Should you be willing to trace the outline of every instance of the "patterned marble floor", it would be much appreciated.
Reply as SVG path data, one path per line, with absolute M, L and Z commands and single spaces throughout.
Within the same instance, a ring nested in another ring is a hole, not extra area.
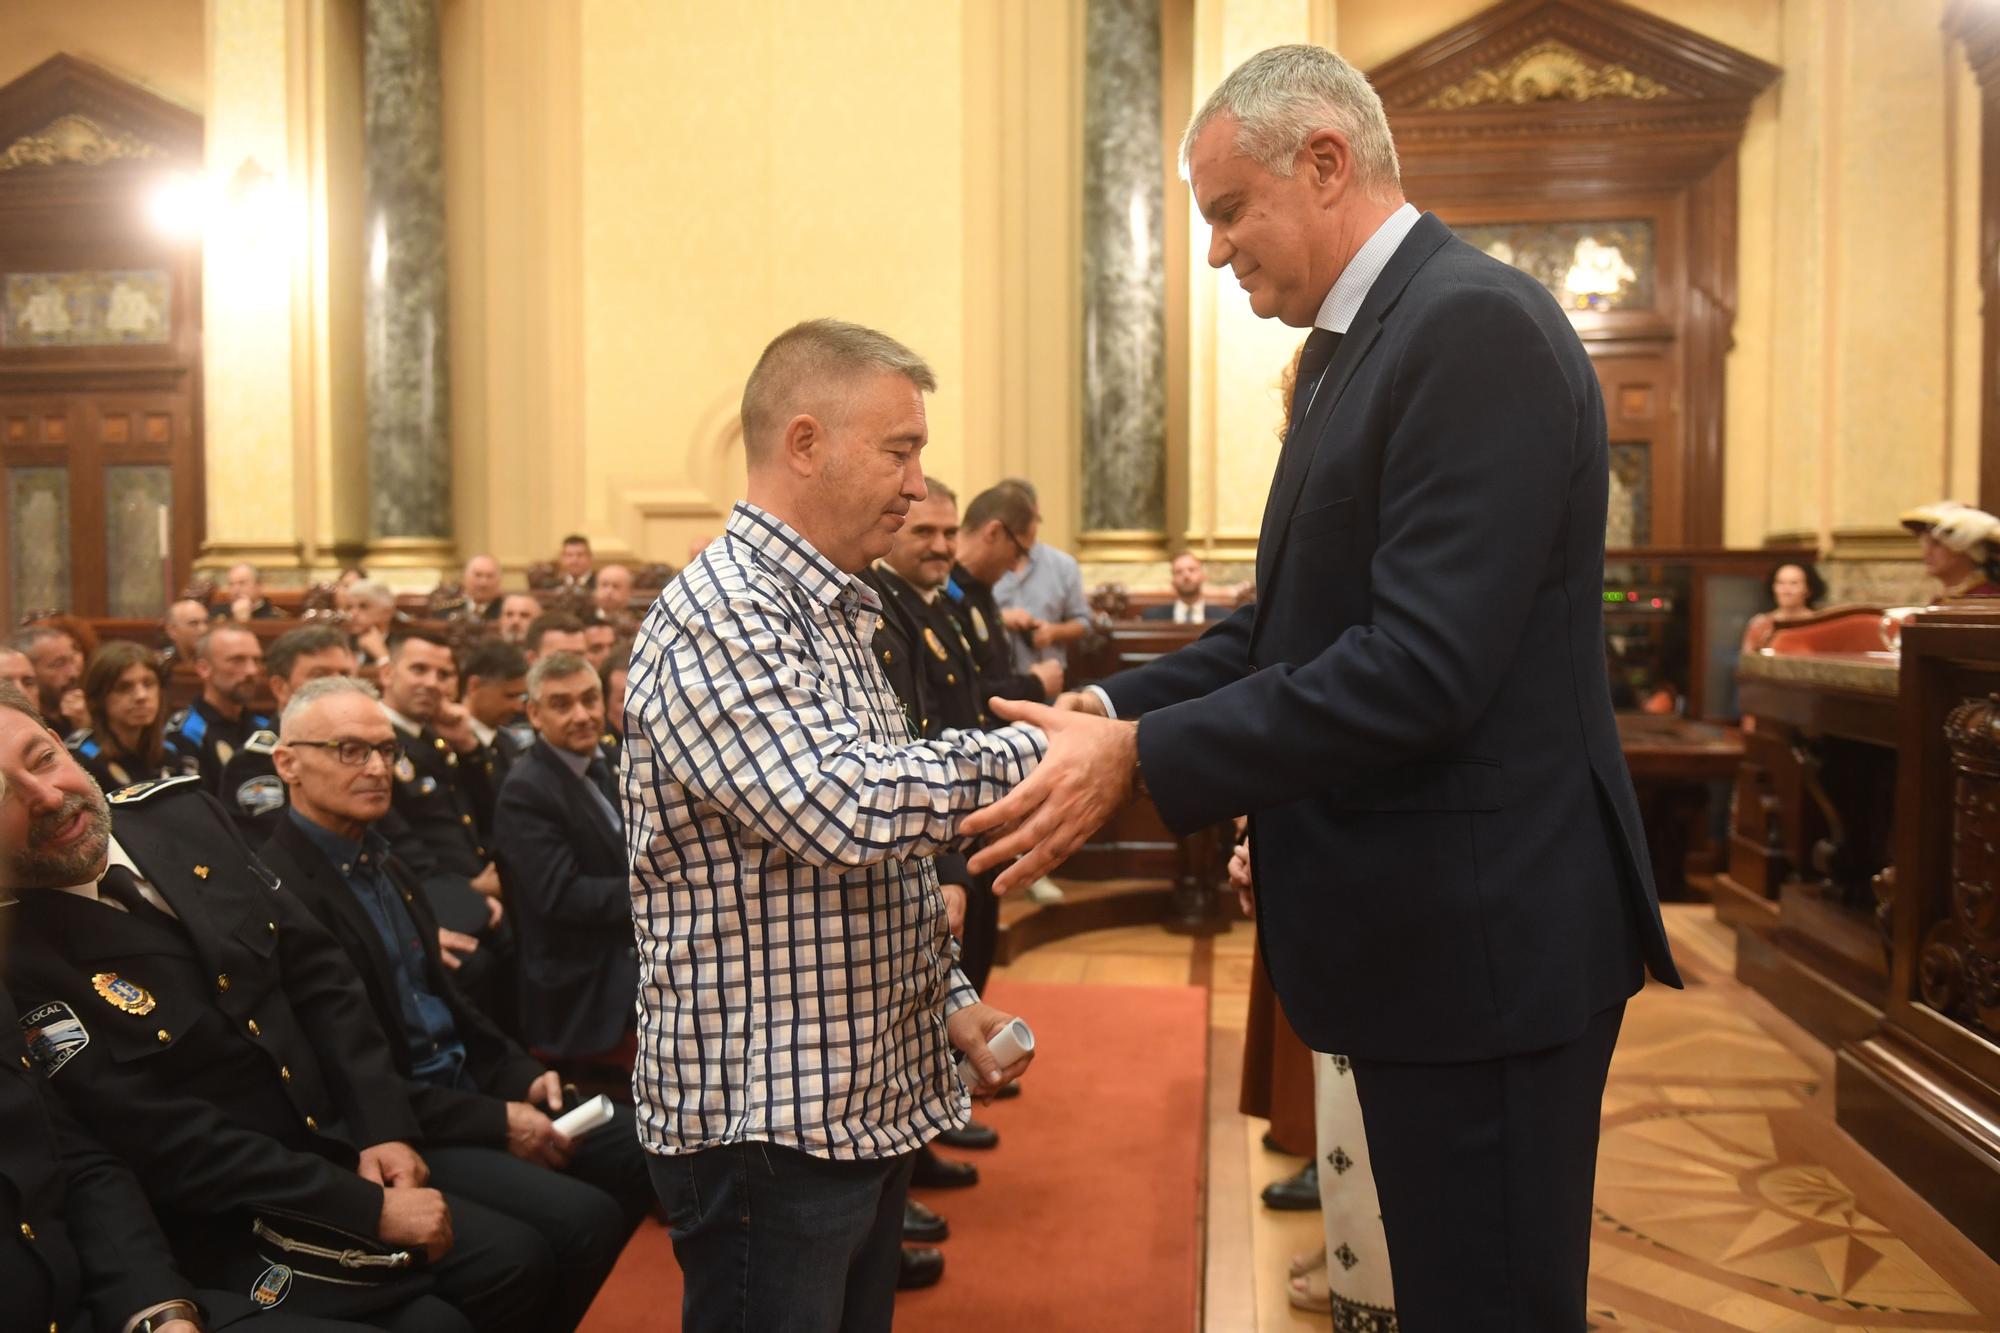
M 1848 1333 L 1853 1330 L 2000 1333 L 2000 1270 L 1832 1123 L 1831 1053 L 1733 978 L 1733 941 L 1703 905 L 1669 907 L 1669 929 L 1690 988 L 1681 993 L 1650 987 L 1629 1008 L 1604 1102 L 1590 1296 L 1592 1327 L 1605 1333 Z M 1099 932 L 1031 951 L 1011 969 L 1026 979 L 1206 983 L 1212 988 L 1212 1079 L 1206 1327 L 1213 1333 L 1252 1333 L 1328 1327 L 1287 1307 L 1283 1287 L 1288 1256 L 1316 1243 L 1318 1214 L 1271 1215 L 1256 1202 L 1256 1191 L 1299 1166 L 1258 1147 L 1263 1125 L 1233 1111 L 1252 941 L 1243 927 L 1204 945 L 1149 929 Z

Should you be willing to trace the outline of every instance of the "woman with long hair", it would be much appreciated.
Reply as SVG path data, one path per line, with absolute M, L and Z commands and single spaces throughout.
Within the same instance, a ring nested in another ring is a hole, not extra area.
M 157 779 L 197 772 L 197 760 L 180 754 L 164 736 L 164 674 L 155 655 L 140 644 L 117 640 L 102 647 L 88 664 L 82 686 L 91 725 L 69 737 L 69 748 L 102 789 L 109 791 Z

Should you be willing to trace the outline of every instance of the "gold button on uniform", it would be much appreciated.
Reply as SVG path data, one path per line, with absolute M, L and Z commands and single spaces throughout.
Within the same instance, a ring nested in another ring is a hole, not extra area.
M 247 1030 L 251 1036 L 256 1037 L 261 1036 L 261 1029 L 256 1020 L 252 1019 L 246 1023 Z
M 461 814 L 461 823 L 468 826 L 473 822 L 471 814 Z
M 32 1072 L 33 1068 L 33 1064 L 31 1060 L 28 1056 L 24 1055 L 20 1057 L 20 1062 L 23 1069 Z
M 281 1066 L 280 1072 L 281 1082 L 288 1084 L 291 1080 L 291 1076 L 288 1066 Z
M 274 922 L 267 922 L 267 932 L 274 936 L 277 932 L 277 928 Z
M 218 992 L 225 993 L 230 989 L 230 979 L 227 974 L 219 974 L 216 979 L 216 985 Z
M 171 1033 L 166 1029 L 162 1028 L 157 1031 L 156 1036 L 158 1041 L 162 1044 L 167 1044 L 171 1042 Z
M 309 1131 L 317 1132 L 318 1129 L 317 1120 L 310 1114 L 305 1117 L 305 1124 Z
M 31 1242 L 36 1239 L 36 1234 L 31 1225 L 27 1222 L 23 1221 L 19 1226 L 19 1231 L 23 1238 Z

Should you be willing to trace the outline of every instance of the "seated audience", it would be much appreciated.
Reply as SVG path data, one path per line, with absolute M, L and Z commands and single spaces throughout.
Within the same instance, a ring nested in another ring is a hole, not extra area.
M 90 725 L 82 691 L 82 679 L 88 651 L 69 630 L 47 623 L 36 623 L 21 630 L 13 640 L 13 647 L 24 654 L 32 664 L 37 683 L 35 697 L 44 716 L 63 721 L 67 732 Z
M 247 841 L 253 845 L 267 838 L 285 804 L 285 790 L 274 763 L 276 735 L 268 731 L 243 745 L 224 765 L 218 796 Z M 290 629 L 271 643 L 264 656 L 268 685 L 279 715 L 292 695 L 308 681 L 331 675 L 353 675 L 357 660 L 345 632 L 328 623 Z
M 496 619 L 499 636 L 503 641 L 518 644 L 525 640 L 529 626 L 544 612 L 541 603 L 534 595 L 527 593 L 510 593 L 503 596 Z
M 1954 501 L 1942 501 L 1908 511 L 1899 520 L 1906 529 L 1919 535 L 1925 572 L 1939 582 L 1943 598 L 2000 596 L 2000 518 Z
M 202 684 L 202 694 L 189 706 L 177 711 L 167 722 L 167 739 L 180 754 L 197 758 L 203 789 L 218 797 L 223 794 L 224 770 L 238 751 L 254 738 L 263 746 L 275 743 L 273 719 L 250 708 L 263 689 L 265 674 L 262 645 L 255 634 L 234 621 L 224 621 L 210 630 L 197 645 L 196 670 Z
M 1035 523 L 1034 506 L 1020 489 L 1005 484 L 984 490 L 967 505 L 957 544 L 957 563 L 946 591 L 959 593 L 954 606 L 973 645 L 989 693 L 1005 698 L 1044 702 L 1055 698 L 1062 690 L 1065 675 L 1062 662 L 1038 659 L 1025 667 L 1017 666 L 993 588 L 1020 560 L 1021 546 L 1014 534 L 1032 529 Z
M 593 670 L 601 668 L 609 656 L 613 646 L 619 637 L 617 628 L 610 620 L 598 619 L 585 623 L 583 631 L 584 645 L 584 655 Z
M 394 766 L 393 807 L 435 864 L 467 879 L 477 893 L 497 901 L 501 892 L 500 878 L 485 843 L 493 820 L 492 759 L 480 742 L 464 707 L 450 699 L 445 682 L 457 672 L 450 649 L 444 641 L 424 631 L 412 631 L 394 639 L 382 678 L 382 707 L 404 745 Z M 467 903 L 434 904 L 445 924 L 474 935 L 461 920 L 483 927 L 484 907 L 468 912 Z
M 588 594 L 594 589 L 593 554 L 588 538 L 580 534 L 571 534 L 563 539 L 557 561 L 557 582 L 555 586 L 557 592 Z
M 384 584 L 371 581 L 359 581 L 349 586 L 346 627 L 354 644 L 360 666 L 379 666 L 388 659 L 388 643 L 397 625 L 398 617 L 394 592 Z
M 192 664 L 199 639 L 210 628 L 210 615 L 206 604 L 190 598 L 175 601 L 169 607 L 163 621 L 164 647 L 160 655 L 163 666 L 169 668 L 178 663 Z
M 529 626 L 523 637 L 523 647 L 530 666 L 541 656 L 556 651 L 585 654 L 588 646 L 583 622 L 573 614 L 559 610 L 542 613 Z
M 1777 629 L 1786 622 L 1811 615 L 1826 594 L 1826 586 L 1817 571 L 1810 566 L 1788 562 L 1776 566 L 1767 578 L 1767 592 L 1774 609 L 1755 614 L 1746 625 L 1741 646 L 1743 652 L 1754 652 L 1768 646 Z
M 219 605 L 212 610 L 241 624 L 256 620 L 284 618 L 284 613 L 270 603 L 261 586 L 261 575 L 255 566 L 245 562 L 240 562 L 227 569 Z
M 463 680 L 462 700 L 476 736 L 493 757 L 495 790 L 499 790 L 520 753 L 532 742 L 532 733 L 523 722 L 528 662 L 519 647 L 493 639 L 476 645 L 464 658 L 461 668 Z
M 595 607 L 609 624 L 630 620 L 632 613 L 630 604 L 634 588 L 634 578 L 630 569 L 620 564 L 609 564 L 596 571 L 595 581 L 592 598 Z
M 180 753 L 166 738 L 162 702 L 164 676 L 156 658 L 140 644 L 116 640 L 102 646 L 84 674 L 83 690 L 92 725 L 72 734 L 66 743 L 79 763 L 106 792 L 166 777 L 198 774 L 198 758 Z
M 352 678 L 334 677 L 306 685 L 285 709 L 277 764 L 290 794 L 290 809 L 261 851 L 262 859 L 345 950 L 360 978 L 409 1097 L 435 1184 L 535 1226 L 555 1254 L 559 1296 L 550 1326 L 574 1328 L 646 1209 L 650 1192 L 630 1110 L 589 1136 L 573 1142 L 555 1129 L 549 1116 L 564 1110 L 560 1079 L 507 1037 L 460 993 L 438 951 L 438 929 L 412 872 L 395 858 L 375 825 L 388 813 L 395 756 L 402 744 L 369 686 Z M 629 978 L 626 1009 L 636 991 L 636 972 Z
M 615 737 L 605 731 L 604 699 L 599 677 L 583 657 L 557 651 L 540 659 L 528 672 L 528 716 L 537 736 L 501 788 L 495 841 L 517 920 L 520 1009 L 524 1035 L 531 1046 L 555 1059 L 582 1059 L 617 1052 L 634 1030 L 638 977 Z
M 195 779 L 168 779 L 108 801 L 22 696 L 0 688 L 0 770 L 10 799 L 0 809 L 0 869 L 10 898 L 5 984 L 28 1030 L 42 1079 L 86 1130 L 135 1169 L 182 1272 L 198 1285 L 246 1294 L 270 1282 L 285 1304 L 275 1317 L 320 1316 L 415 1333 L 548 1329 L 556 1274 L 548 1243 L 529 1225 L 426 1185 L 430 1168 L 410 1145 L 421 1130 L 355 971 L 328 934 L 249 852 Z M 419 1250 L 430 1263 L 419 1273 L 396 1255 Z M 103 1226 L 132 1226 L 129 1216 L 98 1219 Z
M 39 686 L 33 663 L 24 651 L 8 646 L 0 646 L 0 682 L 12 684 L 31 700 L 36 699 L 39 693 Z
M 1176 599 L 1170 604 L 1143 608 L 1141 619 L 1168 621 L 1178 624 L 1201 624 L 1226 618 L 1229 613 L 1225 607 L 1209 605 L 1205 599 L 1205 567 L 1200 557 L 1191 552 L 1180 552 L 1172 561 L 1169 573 Z
M 498 561 L 492 555 L 476 555 L 467 561 L 462 572 L 461 591 L 472 614 L 480 619 L 493 620 L 498 618 L 502 602 L 502 572 Z

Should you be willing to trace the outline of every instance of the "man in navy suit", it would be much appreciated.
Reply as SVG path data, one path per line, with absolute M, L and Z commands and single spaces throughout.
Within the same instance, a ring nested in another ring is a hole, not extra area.
M 1594 1162 L 1602 1088 L 1626 999 L 1652 974 L 1676 985 L 1603 668 L 1601 588 L 1607 491 L 1606 425 L 1598 383 L 1578 338 L 1550 293 L 1405 204 L 1385 115 L 1367 80 L 1330 52 L 1302 45 L 1265 51 L 1231 74 L 1192 121 L 1181 151 L 1196 202 L 1212 227 L 1208 262 L 1231 267 L 1258 315 L 1311 330 L 1258 546 L 1258 599 L 1187 647 L 1052 708 L 994 700 L 994 713 L 1045 727 L 1051 749 L 1031 778 L 961 828 L 992 836 L 973 870 L 1008 862 L 1001 890 L 1049 872 L 1141 781 L 1169 825 L 1182 833 L 1248 813 L 1264 956 L 1290 1021 L 1312 1047 L 1352 1059 L 1391 1254 L 1397 1310 L 1405 1333 L 1583 1329 Z

